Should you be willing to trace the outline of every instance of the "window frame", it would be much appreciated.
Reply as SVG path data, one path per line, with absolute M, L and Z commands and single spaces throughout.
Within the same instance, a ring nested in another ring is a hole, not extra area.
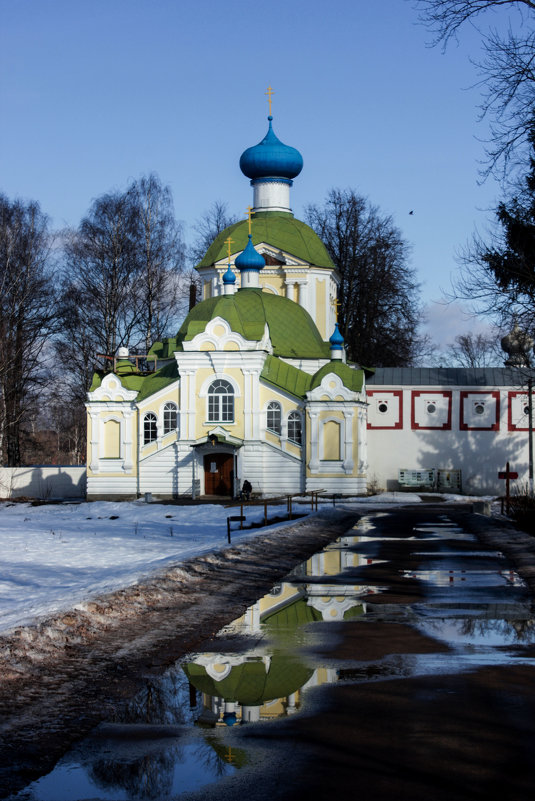
M 178 430 L 178 408 L 176 403 L 170 401 L 165 403 L 163 407 L 162 413 L 163 423 L 163 435 L 165 436 Z M 174 415 L 174 424 L 169 425 L 168 422 L 170 415 Z
M 267 406 L 266 411 L 266 429 L 280 437 L 282 433 L 282 405 L 277 401 L 270 401 Z M 278 416 L 278 425 L 270 425 L 270 415 L 274 415 Z
M 228 380 L 224 379 L 217 379 L 209 385 L 207 392 L 207 421 L 211 423 L 235 423 L 235 395 L 234 388 Z M 217 389 L 225 389 L 225 391 L 218 392 Z
M 288 414 L 287 425 L 287 440 L 300 447 L 302 446 L 302 418 L 300 413 L 294 410 Z M 296 430 L 292 432 L 294 434 L 292 437 L 291 433 L 292 428 Z
M 156 441 L 158 437 L 158 420 L 157 415 L 153 412 L 146 412 L 143 417 L 143 446 L 148 445 Z

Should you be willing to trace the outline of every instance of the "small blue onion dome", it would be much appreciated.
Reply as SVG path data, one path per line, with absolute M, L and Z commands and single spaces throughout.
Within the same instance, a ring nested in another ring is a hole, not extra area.
M 244 270 L 257 271 L 261 270 L 265 265 L 265 260 L 261 254 L 256 250 L 252 242 L 252 235 L 249 233 L 247 244 L 245 248 L 235 261 L 235 266 L 242 271 Z
M 281 142 L 275 134 L 272 128 L 272 115 L 268 116 L 269 126 L 268 131 L 263 140 L 255 146 L 249 147 L 240 157 L 240 170 L 251 179 L 256 179 L 270 177 L 277 177 L 292 179 L 301 172 L 303 165 L 303 159 L 298 150 Z
M 226 284 L 232 284 L 236 283 L 236 277 L 229 263 L 227 270 L 223 275 L 223 283 Z
M 335 327 L 334 331 L 329 340 L 331 347 L 335 349 L 343 349 L 344 344 L 344 340 L 342 334 L 340 333 L 338 323 L 335 323 Z
M 233 712 L 228 712 L 223 715 L 223 721 L 226 725 L 230 727 L 235 725 L 237 721 L 237 715 Z

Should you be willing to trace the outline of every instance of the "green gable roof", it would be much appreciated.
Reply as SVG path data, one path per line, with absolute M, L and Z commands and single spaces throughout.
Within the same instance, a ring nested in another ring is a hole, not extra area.
M 310 390 L 320 386 L 322 379 L 328 374 L 333 373 L 341 379 L 345 387 L 355 392 L 361 392 L 363 385 L 364 371 L 361 369 L 356 369 L 352 368 L 340 361 L 331 361 L 316 372 L 312 378 Z
M 312 228 L 296 218 L 289 212 L 256 212 L 252 219 L 252 239 L 254 246 L 263 242 L 290 254 L 314 266 L 333 269 L 334 265 L 324 244 Z M 242 251 L 246 246 L 248 238 L 248 220 L 243 220 L 221 231 L 208 249 L 204 257 L 197 267 L 208 267 L 227 257 L 227 249 L 226 240 L 230 235 L 233 241 L 232 245 L 234 252 Z
M 247 340 L 258 341 L 262 340 L 267 322 L 274 355 L 292 358 L 329 358 L 329 343 L 323 341 L 310 314 L 298 304 L 289 299 L 256 289 L 243 289 L 232 295 L 220 296 L 206 300 L 196 305 L 189 313 L 178 333 L 176 340 L 177 350 L 181 350 L 182 342 L 191 340 L 198 334 L 204 331 L 208 322 L 216 317 L 221 317 L 228 322 L 233 331 L 240 334 Z

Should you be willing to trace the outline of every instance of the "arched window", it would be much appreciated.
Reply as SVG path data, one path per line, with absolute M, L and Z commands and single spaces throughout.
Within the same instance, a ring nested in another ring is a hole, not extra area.
M 288 419 L 288 440 L 300 445 L 302 444 L 302 436 L 301 417 L 299 413 L 294 411 L 289 414 Z
M 144 420 L 143 439 L 145 445 L 157 439 L 157 416 L 153 413 L 148 413 L 144 416 Z
M 163 431 L 164 435 L 171 433 L 177 429 L 177 407 L 175 403 L 169 402 L 165 404 L 163 411 Z
M 208 390 L 208 422 L 234 422 L 234 393 L 231 384 L 225 380 L 220 379 L 213 382 Z
M 267 405 L 267 429 L 279 435 L 281 434 L 282 413 L 281 406 L 278 402 L 272 401 Z

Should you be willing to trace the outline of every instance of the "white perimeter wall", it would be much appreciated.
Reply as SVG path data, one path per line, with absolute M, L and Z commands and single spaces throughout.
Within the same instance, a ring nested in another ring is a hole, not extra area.
M 509 420 L 510 388 L 477 388 L 477 393 L 499 393 L 498 429 L 494 431 L 472 430 L 461 430 L 461 392 L 471 392 L 475 387 L 443 387 L 440 391 L 451 392 L 451 428 L 444 430 L 429 430 L 414 428 L 415 414 L 412 398 L 413 390 L 433 394 L 433 390 L 425 387 L 398 388 L 372 386 L 374 396 L 368 398 L 370 405 L 368 418 L 372 426 L 381 424 L 381 420 L 372 405 L 377 407 L 380 399 L 388 398 L 388 393 L 395 391 L 402 394 L 401 427 L 397 428 L 368 427 L 368 485 L 387 490 L 398 490 L 398 469 L 460 469 L 462 473 L 462 491 L 467 494 L 483 494 L 502 495 L 505 491 L 505 482 L 498 479 L 498 472 L 505 470 L 506 462 L 510 461 L 510 469 L 519 472 L 518 484 L 525 485 L 528 479 L 528 431 L 509 431 Z M 396 425 L 395 416 L 391 423 Z M 394 395 L 390 403 L 397 399 Z M 426 423 L 420 417 L 420 423 Z
M 44 466 L 14 467 L 0 467 L 0 498 L 27 497 L 44 500 L 65 499 L 75 498 L 84 499 L 86 495 L 86 466 Z

